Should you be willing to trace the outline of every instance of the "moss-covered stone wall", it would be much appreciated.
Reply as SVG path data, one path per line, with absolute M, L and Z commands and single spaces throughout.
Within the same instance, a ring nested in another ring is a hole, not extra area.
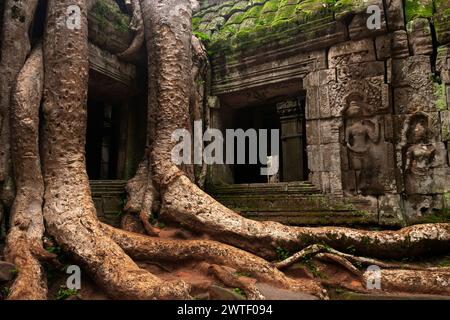
M 204 1 L 202 10 L 195 14 L 193 21 L 194 32 L 209 45 L 211 52 L 220 51 L 224 49 L 238 49 L 252 45 L 257 46 L 268 43 L 277 37 L 279 33 L 284 33 L 288 37 L 296 31 L 302 32 L 307 28 L 314 28 L 316 24 L 320 24 L 324 18 L 335 20 L 349 12 L 362 12 L 373 2 L 358 0 L 230 0 L 225 1 L 214 1 L 212 5 L 206 5 Z M 450 0 L 406 0 L 404 10 L 407 23 L 416 18 L 428 18 L 435 28 L 438 40 L 442 43 L 448 41 L 450 26 Z

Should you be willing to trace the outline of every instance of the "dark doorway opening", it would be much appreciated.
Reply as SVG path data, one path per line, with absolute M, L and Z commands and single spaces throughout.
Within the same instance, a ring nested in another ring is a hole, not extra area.
M 260 129 L 267 129 L 268 131 L 266 144 L 267 148 L 267 155 L 272 155 L 270 130 L 280 130 L 280 122 L 275 105 L 265 105 L 267 106 L 262 106 L 234 109 L 233 112 L 233 129 L 241 129 L 245 131 L 249 129 L 255 129 L 258 134 Z M 267 183 L 269 178 L 265 175 L 261 175 L 261 168 L 266 166 L 259 158 L 259 148 L 261 136 L 257 134 L 258 143 L 257 144 L 257 164 L 249 164 L 250 153 L 249 139 L 246 139 L 245 154 L 246 164 L 237 164 L 237 144 L 235 141 L 234 156 L 235 163 L 233 167 L 234 176 L 234 180 L 236 184 L 253 183 Z M 281 168 L 282 162 L 280 158 L 280 168 L 279 173 L 281 173 Z M 280 156 L 281 158 L 281 144 L 279 140 L 280 150 Z
M 120 113 L 119 106 L 105 103 L 93 100 L 88 100 L 88 107 L 87 135 L 86 148 L 87 171 L 90 180 L 110 180 L 117 179 L 118 172 L 117 171 L 120 130 Z

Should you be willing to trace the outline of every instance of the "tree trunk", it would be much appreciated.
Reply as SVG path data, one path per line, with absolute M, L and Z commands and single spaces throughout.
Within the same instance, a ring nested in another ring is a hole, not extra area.
M 37 6 L 38 0 L 19 1 L 11 0 L 6 0 L 3 17 L 3 25 L 1 37 L 0 83 L 0 189 L 0 206 L 4 206 L 5 211 L 10 207 L 14 198 L 14 191 L 13 180 L 11 176 L 10 147 L 10 133 L 9 117 L 11 89 L 15 82 L 18 75 L 24 64 L 31 47 L 28 34 L 34 15 Z
M 6 256 L 9 261 L 16 265 L 18 273 L 9 295 L 9 299 L 46 299 L 47 293 L 46 276 L 39 260 L 48 256 L 42 245 L 42 239 L 44 232 L 44 225 L 42 209 L 44 186 L 42 177 L 38 143 L 39 129 L 39 110 L 42 96 L 44 76 L 43 67 L 42 47 L 39 45 L 34 49 L 23 68 L 18 77 L 16 86 L 13 91 L 11 109 L 11 136 L 20 138 L 12 139 L 12 158 L 14 165 L 14 174 L 16 186 L 16 195 L 11 212 L 11 227 L 7 237 Z
M 91 196 L 86 172 L 85 157 L 86 106 L 88 78 L 87 6 L 84 0 L 49 0 L 44 49 L 46 74 L 44 92 L 44 113 L 45 119 L 43 160 L 44 166 L 45 199 L 44 216 L 48 231 L 64 249 L 80 262 L 99 284 L 115 297 L 141 299 L 153 299 L 184 298 L 188 297 L 188 286 L 183 282 L 164 282 L 148 272 L 139 268 L 123 251 L 118 245 L 101 230 Z M 69 30 L 64 23 L 57 23 L 66 18 L 68 5 L 77 5 L 82 10 L 81 29 Z

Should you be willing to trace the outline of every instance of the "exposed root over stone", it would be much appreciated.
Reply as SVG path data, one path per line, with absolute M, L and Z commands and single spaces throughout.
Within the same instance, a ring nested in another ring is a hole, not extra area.
M 316 282 L 308 279 L 302 280 L 295 280 L 287 277 L 265 260 L 252 254 L 234 247 L 214 241 L 206 240 L 174 240 L 153 238 L 124 231 L 103 224 L 102 227 L 105 231 L 128 255 L 137 260 L 150 261 L 156 261 L 161 263 L 173 262 L 180 263 L 190 261 L 203 261 L 213 264 L 230 267 L 242 272 L 248 273 L 254 278 L 281 288 L 285 288 L 295 291 L 310 293 L 320 297 L 324 295 L 323 290 Z
M 340 227 L 296 227 L 283 225 L 276 222 L 251 220 L 243 217 L 222 205 L 191 182 L 188 178 L 181 175 L 167 187 L 162 197 L 163 199 L 160 217 L 170 221 L 176 222 L 185 227 L 203 232 L 218 240 L 241 248 L 267 258 L 274 258 L 276 248 L 282 248 L 291 252 L 302 250 L 312 244 L 321 243 L 342 251 L 349 247 L 353 247 L 358 255 L 381 258 L 402 258 L 420 255 L 447 253 L 450 245 L 450 223 L 423 224 L 407 227 L 397 231 L 370 231 Z
M 133 13 L 131 22 L 130 27 L 135 33 L 133 40 L 129 47 L 123 52 L 116 55 L 121 59 L 128 61 L 134 59 L 139 52 L 143 47 L 145 35 L 144 32 L 142 14 L 140 4 L 140 0 L 126 0 L 127 5 Z

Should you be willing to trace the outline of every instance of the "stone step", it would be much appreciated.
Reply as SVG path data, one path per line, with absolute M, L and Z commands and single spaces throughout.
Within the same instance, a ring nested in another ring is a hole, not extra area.
M 206 189 L 210 194 L 223 196 L 229 194 L 234 196 L 239 195 L 244 195 L 249 194 L 253 195 L 258 194 L 262 194 L 266 195 L 273 194 L 273 195 L 290 193 L 288 194 L 316 194 L 322 192 L 316 187 L 308 182 L 294 182 L 290 183 L 271 183 L 239 184 L 229 185 L 213 186 Z
M 91 180 L 90 182 L 91 192 L 93 196 L 98 195 L 117 195 L 124 194 L 125 192 L 126 181 L 122 180 Z
M 249 218 L 257 220 L 272 220 L 287 224 L 298 225 L 370 225 L 378 223 L 378 217 L 373 208 L 374 204 L 365 198 L 339 198 L 322 194 L 315 186 L 308 182 L 291 182 L 293 183 L 224 185 L 208 188 L 208 192 L 220 202 L 230 208 Z M 121 211 L 125 194 L 126 180 L 91 180 L 90 183 L 92 195 L 100 218 L 112 216 L 117 219 L 117 213 Z
M 291 183 L 261 184 L 248 184 L 217 186 L 209 189 L 210 194 L 221 203 L 249 218 L 257 220 L 272 220 L 287 224 L 300 225 L 323 225 L 328 224 L 337 225 L 354 224 L 361 225 L 378 223 L 378 216 L 375 211 L 377 204 L 363 197 L 357 198 L 334 197 L 329 195 L 322 194 L 320 190 L 309 182 L 295 182 Z

